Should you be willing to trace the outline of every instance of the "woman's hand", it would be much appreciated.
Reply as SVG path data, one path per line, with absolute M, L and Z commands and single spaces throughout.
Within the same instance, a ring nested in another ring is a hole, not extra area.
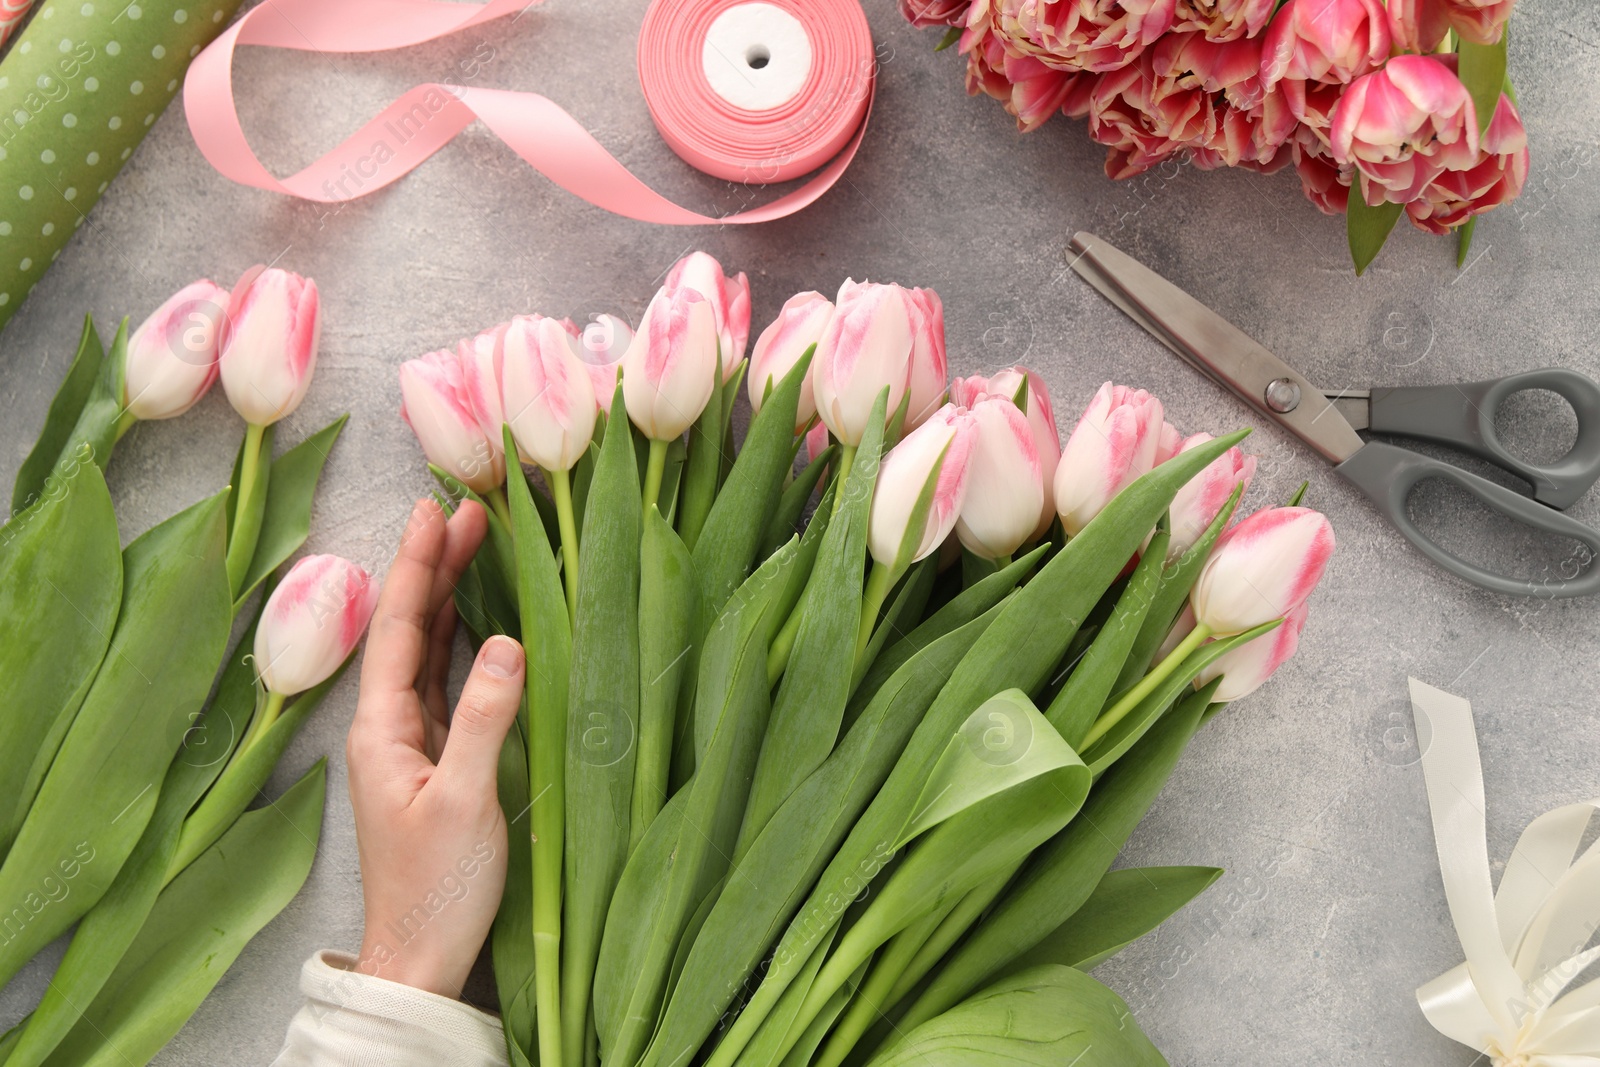
M 447 712 L 445 690 L 455 629 L 453 589 L 486 533 L 486 518 L 481 506 L 465 500 L 448 522 L 438 504 L 424 499 L 415 506 L 375 610 L 362 669 L 358 707 L 347 743 L 350 790 L 356 822 L 365 909 L 365 933 L 358 963 L 360 971 L 450 997 L 458 997 L 489 930 L 505 886 L 507 826 L 496 793 L 497 759 L 522 697 L 525 662 L 522 646 L 508 637 L 494 636 L 481 647 L 452 718 Z

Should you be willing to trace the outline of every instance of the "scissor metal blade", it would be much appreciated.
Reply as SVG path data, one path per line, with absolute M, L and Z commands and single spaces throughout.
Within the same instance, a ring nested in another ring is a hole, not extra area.
M 1078 232 L 1071 241 L 1073 269 L 1166 346 L 1258 410 L 1298 436 L 1331 462 L 1339 463 L 1355 453 L 1365 443 L 1329 399 L 1298 372 L 1209 308 L 1164 278 L 1094 235 Z

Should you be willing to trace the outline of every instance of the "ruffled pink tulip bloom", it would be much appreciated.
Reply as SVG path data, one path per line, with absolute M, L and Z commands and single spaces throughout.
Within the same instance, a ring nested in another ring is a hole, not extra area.
M 904 429 L 911 430 L 919 426 L 944 403 L 948 376 L 942 302 L 932 289 L 914 288 L 906 291 L 911 313 L 913 342 L 907 391 L 908 397 Z
M 1332 115 L 1331 144 L 1335 162 L 1354 165 L 1359 172 L 1362 196 L 1373 207 L 1386 201 L 1403 204 L 1415 199 L 1442 171 L 1466 169 L 1477 163 L 1479 150 L 1477 119 L 1472 99 L 1449 64 L 1435 56 L 1401 55 L 1391 58 L 1384 68 L 1355 80 L 1346 89 Z
M 1302 603 L 1285 617 L 1284 622 L 1275 629 L 1223 654 L 1200 672 L 1195 679 L 1194 686 L 1197 690 L 1219 676 L 1223 679 L 1213 697 L 1213 702 L 1230 702 L 1243 698 L 1262 686 L 1279 668 L 1295 654 L 1309 611 L 1309 604 Z
M 270 425 L 292 413 L 303 399 L 314 372 L 320 334 L 319 297 L 314 281 L 278 268 L 248 272 L 233 292 L 229 312 L 230 322 L 219 360 L 220 377 L 231 406 L 249 423 L 260 426 Z
M 1190 596 L 1197 620 L 1219 636 L 1237 634 L 1289 614 L 1307 599 L 1319 581 L 1334 550 L 1335 541 L 1331 524 L 1323 514 L 1305 507 L 1279 507 L 1256 512 L 1225 533 L 1201 573 Z
M 1000 397 L 1014 403 L 1026 378 L 1025 414 L 1040 464 L 1043 494 L 1040 515 L 1031 537 L 1038 538 L 1046 532 L 1056 517 L 1054 502 L 1054 479 L 1062 448 L 1048 389 L 1042 375 L 1018 365 L 1002 370 L 987 378 L 980 376 L 953 379 L 950 388 L 951 402 L 970 409 L 987 397 Z
M 1277 0 L 1177 0 L 1174 15 L 1173 30 L 1191 29 L 1201 32 L 1209 41 L 1224 42 L 1257 36 L 1272 16 Z
M 1153 468 L 1163 420 L 1162 403 L 1145 391 L 1107 382 L 1098 391 L 1066 443 L 1056 470 L 1054 492 L 1056 507 L 1068 536 L 1078 534 L 1122 489 Z
M 1157 442 L 1154 457 L 1154 464 L 1159 465 L 1176 456 L 1183 448 L 1184 438 L 1181 432 L 1170 422 L 1163 420 L 1157 436 Z
M 411 427 L 430 462 L 481 495 L 499 487 L 506 481 L 503 447 L 490 439 L 474 411 L 466 387 L 460 353 L 440 350 L 402 363 L 398 372 L 402 398 L 401 417 Z
M 334 555 L 313 555 L 297 561 L 264 605 L 254 640 L 253 657 L 258 678 L 267 691 L 287 697 L 308 690 L 328 679 L 350 655 L 367 627 L 378 598 L 379 584 L 355 563 Z
M 1257 466 L 1257 457 L 1245 454 L 1238 446 L 1229 449 L 1178 490 L 1169 509 L 1172 526 L 1167 558 L 1175 559 L 1193 546 L 1221 511 L 1236 488 L 1242 486 L 1247 489 Z M 1180 454 L 1214 439 L 1211 434 L 1202 432 L 1187 438 L 1179 450 Z
M 1199 88 L 1184 89 L 1158 71 L 1150 53 L 1146 52 L 1137 63 L 1099 77 L 1090 93 L 1088 119 L 1091 138 L 1109 148 L 1104 170 L 1111 179 L 1122 179 L 1136 175 L 1185 149 L 1202 146 L 1215 132 L 1215 111 L 1210 94 Z
M 784 303 L 778 315 L 758 337 L 752 350 L 747 387 L 753 412 L 759 412 L 765 400 L 768 388 L 775 389 L 799 361 L 807 350 L 818 343 L 834 313 L 834 304 L 819 292 L 807 291 L 793 295 Z M 802 382 L 794 432 L 801 433 L 816 415 L 816 405 L 810 372 Z
M 652 440 L 669 441 L 682 435 L 701 416 L 716 385 L 718 330 L 713 304 L 696 290 L 688 288 L 662 288 L 647 307 L 623 359 L 622 376 L 624 399 L 631 422 Z
M 1381 0 L 1290 0 L 1277 13 L 1264 35 L 1260 71 L 1261 84 L 1268 90 L 1282 81 L 1346 84 L 1382 65 L 1389 55 L 1391 39 L 1386 11 Z
M 1032 430 L 1025 416 L 1009 398 L 987 397 L 970 408 L 976 431 L 969 462 L 965 497 L 954 530 L 963 545 L 976 556 L 992 560 L 1008 558 L 1035 533 L 1044 499 L 1044 478 Z
M 1292 142 L 1293 162 L 1305 196 L 1325 214 L 1340 215 L 1346 213 L 1350 188 L 1354 178 L 1355 168 L 1351 165 L 1338 165 L 1315 138 L 1301 135 Z
M 578 351 L 591 380 L 597 405 L 602 414 L 608 413 L 620 376 L 622 361 L 635 333 L 625 320 L 610 314 L 599 314 L 578 333 Z
M 1526 133 L 1517 110 L 1508 97 L 1502 95 L 1490 125 L 1481 137 L 1479 162 L 1469 169 L 1444 171 L 1425 188 L 1417 199 L 1406 204 L 1407 215 L 1418 228 L 1437 234 L 1444 234 L 1470 219 L 1519 196 L 1527 179 L 1530 163 Z
M 723 381 L 731 380 L 743 359 L 749 333 L 751 309 L 750 287 L 746 275 L 742 272 L 731 278 L 726 275 L 719 261 L 703 251 L 695 251 L 679 260 L 665 277 L 664 289 L 688 288 L 698 292 L 709 302 L 714 315 L 719 342 Z
M 152 313 L 128 339 L 123 367 L 122 405 L 138 420 L 171 419 L 187 411 L 204 396 L 218 377 L 218 350 L 230 298 L 227 290 L 204 278 L 181 288 Z
M 1089 72 L 1060 70 L 1034 55 L 1025 54 L 1014 49 L 1002 35 L 991 32 L 988 22 L 964 32 L 960 48 L 969 60 L 965 79 L 969 95 L 984 93 L 1001 102 L 1009 114 L 1016 118 L 1019 131 L 1028 132 L 1036 129 L 1057 112 L 1080 118 L 1087 114 L 1089 91 L 1096 76 Z
M 538 315 L 513 318 L 504 339 L 500 377 L 505 417 L 521 454 L 547 471 L 572 469 L 592 441 L 598 410 L 588 371 L 576 351 L 576 342 L 559 321 Z
M 969 471 L 977 433 L 976 418 L 968 411 L 946 404 L 891 450 L 883 459 L 871 508 L 868 535 L 868 549 L 876 562 L 893 567 L 915 516 L 917 502 L 930 478 L 938 475 L 920 539 L 912 553 L 912 563 L 927 556 L 947 538 L 958 521 L 969 482 Z
M 968 26 L 992 17 L 996 31 L 1004 35 L 1017 50 L 1062 70 L 1103 72 L 1122 69 L 1172 27 L 1177 0 L 1057 0 L 1051 3 L 1034 0 L 976 0 L 968 17 Z
M 1453 29 L 1465 40 L 1485 46 L 1499 42 L 1516 0 L 1388 0 L 1388 13 L 1392 36 L 1397 48 L 1424 53 L 1436 50 L 1448 31 Z
M 903 18 L 915 26 L 922 28 L 934 26 L 955 26 L 963 24 L 972 0 L 900 0 L 899 6 Z
M 908 389 L 914 343 L 911 295 L 899 285 L 846 280 L 838 292 L 834 313 L 817 346 L 812 365 L 814 395 L 820 417 L 837 440 L 851 448 L 859 444 L 879 392 L 888 387 L 888 411 L 891 415 L 900 405 Z

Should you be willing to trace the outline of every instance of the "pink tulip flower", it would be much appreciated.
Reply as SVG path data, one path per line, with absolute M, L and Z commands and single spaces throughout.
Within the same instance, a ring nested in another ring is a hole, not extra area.
M 1027 420 L 1040 465 L 1043 496 L 1040 515 L 1032 535 L 1032 540 L 1044 535 L 1056 517 L 1054 502 L 1054 477 L 1062 452 L 1059 435 L 1047 386 L 1041 374 L 1020 366 L 1006 368 L 987 378 L 980 376 L 953 379 L 950 388 L 951 402 L 970 409 L 987 397 L 999 397 L 1015 403 L 1025 377 L 1028 385 L 1025 402 Z
M 783 305 L 776 319 L 768 325 L 755 342 L 751 355 L 747 387 L 753 413 L 759 412 L 765 400 L 768 388 L 775 389 L 799 361 L 807 350 L 818 343 L 834 312 L 834 304 L 817 291 L 806 291 L 790 297 Z M 802 384 L 796 418 L 795 433 L 802 433 L 817 413 L 811 375 L 808 371 Z
M 731 380 L 743 359 L 749 332 L 751 309 L 750 287 L 746 275 L 742 272 L 731 278 L 727 277 L 720 263 L 704 251 L 695 251 L 679 260 L 665 277 L 664 288 L 671 289 L 685 288 L 698 292 L 711 304 L 720 345 L 723 381 Z
M 1346 84 L 1382 65 L 1389 55 L 1391 39 L 1388 19 L 1382 0 L 1290 0 L 1277 13 L 1264 35 L 1259 77 L 1264 88 L 1270 89 L 1282 81 Z
M 976 556 L 992 560 L 1008 558 L 1035 533 L 1044 499 L 1044 480 L 1033 433 L 1026 417 L 1009 398 L 987 397 L 970 409 L 976 431 L 968 465 L 966 492 L 954 530 L 963 545 Z
M 1193 546 L 1221 511 L 1236 488 L 1242 486 L 1247 489 L 1255 471 L 1257 460 L 1233 446 L 1177 491 L 1169 510 L 1172 528 L 1167 557 L 1174 560 Z M 1184 440 L 1179 452 L 1187 451 L 1213 439 L 1212 434 L 1201 432 Z
M 1040 3 L 1035 0 L 977 0 L 968 16 L 968 25 L 991 17 L 997 31 L 1004 34 L 1016 49 L 1061 70 L 1102 72 L 1118 70 L 1135 61 L 1144 50 L 1172 27 L 1177 0 L 1071 0 L 1067 2 Z
M 1527 179 L 1530 163 L 1526 133 L 1517 110 L 1508 97 L 1502 94 L 1490 124 L 1481 139 L 1479 162 L 1468 169 L 1443 171 L 1425 188 L 1417 199 L 1406 204 L 1406 211 L 1414 226 L 1429 232 L 1443 235 L 1471 218 L 1519 196 Z
M 945 402 L 947 377 L 946 350 L 942 303 L 936 292 L 930 289 L 914 288 L 906 291 L 911 315 L 913 342 L 907 391 L 908 397 L 904 429 L 908 431 L 917 428 Z
M 964 22 L 972 0 L 900 0 L 900 10 L 903 18 L 915 26 L 924 28 L 932 26 L 957 26 Z
M 812 365 L 814 395 L 821 420 L 842 444 L 853 447 L 859 444 L 879 391 L 889 387 L 888 408 L 890 415 L 900 406 L 908 388 L 914 344 L 911 296 L 899 285 L 847 281 L 839 288 L 835 311 L 817 346 Z
M 1036 56 L 1017 51 L 1002 34 L 992 32 L 988 21 L 964 32 L 960 48 L 968 59 L 966 80 L 969 95 L 984 93 L 1000 101 L 1008 112 L 1016 118 L 1019 130 L 1026 132 L 1036 129 L 1057 112 L 1080 118 L 1087 114 L 1089 91 L 1096 75 L 1082 71 L 1064 71 L 1050 65 Z
M 1162 404 L 1148 392 L 1106 382 L 1097 392 L 1066 444 L 1056 470 L 1054 492 L 1056 507 L 1068 536 L 1077 534 L 1126 486 L 1153 468 L 1163 420 Z
M 508 321 L 489 328 L 472 337 L 458 342 L 456 352 L 462 380 L 462 391 L 482 433 L 503 461 L 502 428 L 505 422 L 498 368 L 502 361 L 504 338 L 510 326 Z
M 360 566 L 335 555 L 315 555 L 300 559 L 275 589 L 263 608 L 252 649 L 259 682 L 270 692 L 286 697 L 307 690 L 328 679 L 350 655 L 367 627 L 377 601 L 380 586 Z
M 318 291 L 314 281 L 276 267 L 247 273 L 231 295 L 230 322 L 219 360 L 221 382 L 232 406 L 248 423 L 262 427 L 274 423 L 296 410 L 309 387 L 316 361 L 320 331 Z
M 808 461 L 816 459 L 821 453 L 829 447 L 830 437 L 827 426 L 819 421 L 806 433 L 805 444 Z
M 587 369 L 577 353 L 575 341 L 558 320 L 535 315 L 516 317 L 510 324 L 504 340 L 500 377 L 505 417 L 520 451 L 532 462 L 549 471 L 569 471 L 583 455 L 592 440 L 598 410 Z
M 401 416 L 414 432 L 430 462 L 476 492 L 484 494 L 505 484 L 504 449 L 488 438 L 474 411 L 465 386 L 461 355 L 443 349 L 403 363 L 398 371 L 402 397 Z
M 167 419 L 183 414 L 202 398 L 218 377 L 218 348 L 230 298 L 227 290 L 204 278 L 179 289 L 148 317 L 128 339 L 123 367 L 122 403 L 129 413 L 141 420 Z
M 1213 702 L 1231 702 L 1248 695 L 1265 683 L 1279 667 L 1295 654 L 1309 611 L 1309 604 L 1303 603 L 1288 614 L 1280 626 L 1223 654 L 1200 672 L 1195 679 L 1194 686 L 1197 690 L 1219 676 L 1223 679 L 1213 697 Z
M 1348 165 L 1342 166 L 1334 162 L 1327 150 L 1321 147 L 1316 138 L 1302 135 L 1293 141 L 1292 146 L 1294 165 L 1306 197 L 1326 215 L 1343 215 L 1347 208 L 1349 189 L 1354 179 L 1355 167 Z
M 1332 526 L 1322 513 L 1303 507 L 1283 507 L 1258 511 L 1224 534 L 1199 576 L 1191 595 L 1197 621 L 1219 637 L 1239 633 L 1287 615 L 1306 601 L 1320 579 L 1335 547 Z
M 1479 150 L 1477 119 L 1472 99 L 1449 64 L 1435 56 L 1401 55 L 1391 58 L 1384 68 L 1355 80 L 1345 90 L 1332 116 L 1331 140 L 1333 159 L 1342 164 L 1353 164 L 1359 172 L 1362 197 L 1373 207 L 1384 202 L 1406 203 L 1417 198 L 1442 171 L 1467 169 L 1477 163 Z
M 1176 0 L 1173 30 L 1191 29 L 1202 32 L 1208 41 L 1222 42 L 1256 37 L 1272 16 L 1277 0 Z
M 1199 88 L 1183 89 L 1156 68 L 1151 54 L 1146 51 L 1136 63 L 1098 78 L 1089 95 L 1089 136 L 1109 148 L 1104 172 L 1114 180 L 1136 175 L 1183 150 L 1204 144 L 1215 132 L 1215 111 L 1210 94 Z
M 631 420 L 651 440 L 669 441 L 682 435 L 700 416 L 710 399 L 715 385 L 718 344 L 717 325 L 713 305 L 696 290 L 662 288 L 650 302 L 624 357 L 622 376 L 625 404 Z
M 626 321 L 615 315 L 600 314 L 584 327 L 578 337 L 578 351 L 590 378 L 598 409 L 603 415 L 609 412 L 620 375 L 623 358 L 634 337 L 633 331 Z
M 889 568 L 896 564 L 903 543 L 916 517 L 917 501 L 931 477 L 937 478 L 919 541 L 912 552 L 911 563 L 924 558 L 949 536 L 960 516 L 969 481 L 968 477 L 977 434 L 976 419 L 971 413 L 947 403 L 883 457 L 871 509 L 868 534 L 868 548 L 875 561 Z
M 1465 40 L 1484 45 L 1495 44 L 1500 40 L 1516 0 L 1388 0 L 1388 13 L 1392 36 L 1397 48 L 1424 53 L 1435 51 L 1449 30 L 1453 29 Z
M 1166 462 L 1178 454 L 1183 448 L 1184 438 L 1181 432 L 1170 422 L 1163 420 L 1157 436 L 1157 442 L 1153 461 L 1155 466 Z

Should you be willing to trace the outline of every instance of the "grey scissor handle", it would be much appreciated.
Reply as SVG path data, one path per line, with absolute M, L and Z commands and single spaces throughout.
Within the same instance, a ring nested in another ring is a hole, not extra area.
M 1382 442 L 1368 443 L 1334 469 L 1370 497 L 1387 519 L 1436 564 L 1483 588 L 1503 594 L 1557 598 L 1570 598 L 1600 593 L 1600 532 L 1554 509 L 1450 464 Z M 1406 501 L 1417 483 L 1434 476 L 1456 484 L 1499 513 L 1535 529 L 1577 540 L 1583 547 L 1582 557 L 1562 562 L 1549 580 L 1516 579 L 1489 571 L 1456 556 L 1427 537 L 1411 520 Z
M 1548 368 L 1480 382 L 1426 387 L 1373 388 L 1370 392 L 1370 430 L 1453 445 L 1523 477 L 1532 484 L 1534 500 L 1564 510 L 1587 492 L 1600 476 L 1600 385 L 1580 373 L 1562 368 Z M 1510 394 L 1531 389 L 1549 390 L 1563 397 L 1573 407 L 1578 423 L 1577 439 L 1566 455 L 1551 465 L 1532 465 L 1511 454 L 1500 441 L 1493 425 L 1497 408 Z

